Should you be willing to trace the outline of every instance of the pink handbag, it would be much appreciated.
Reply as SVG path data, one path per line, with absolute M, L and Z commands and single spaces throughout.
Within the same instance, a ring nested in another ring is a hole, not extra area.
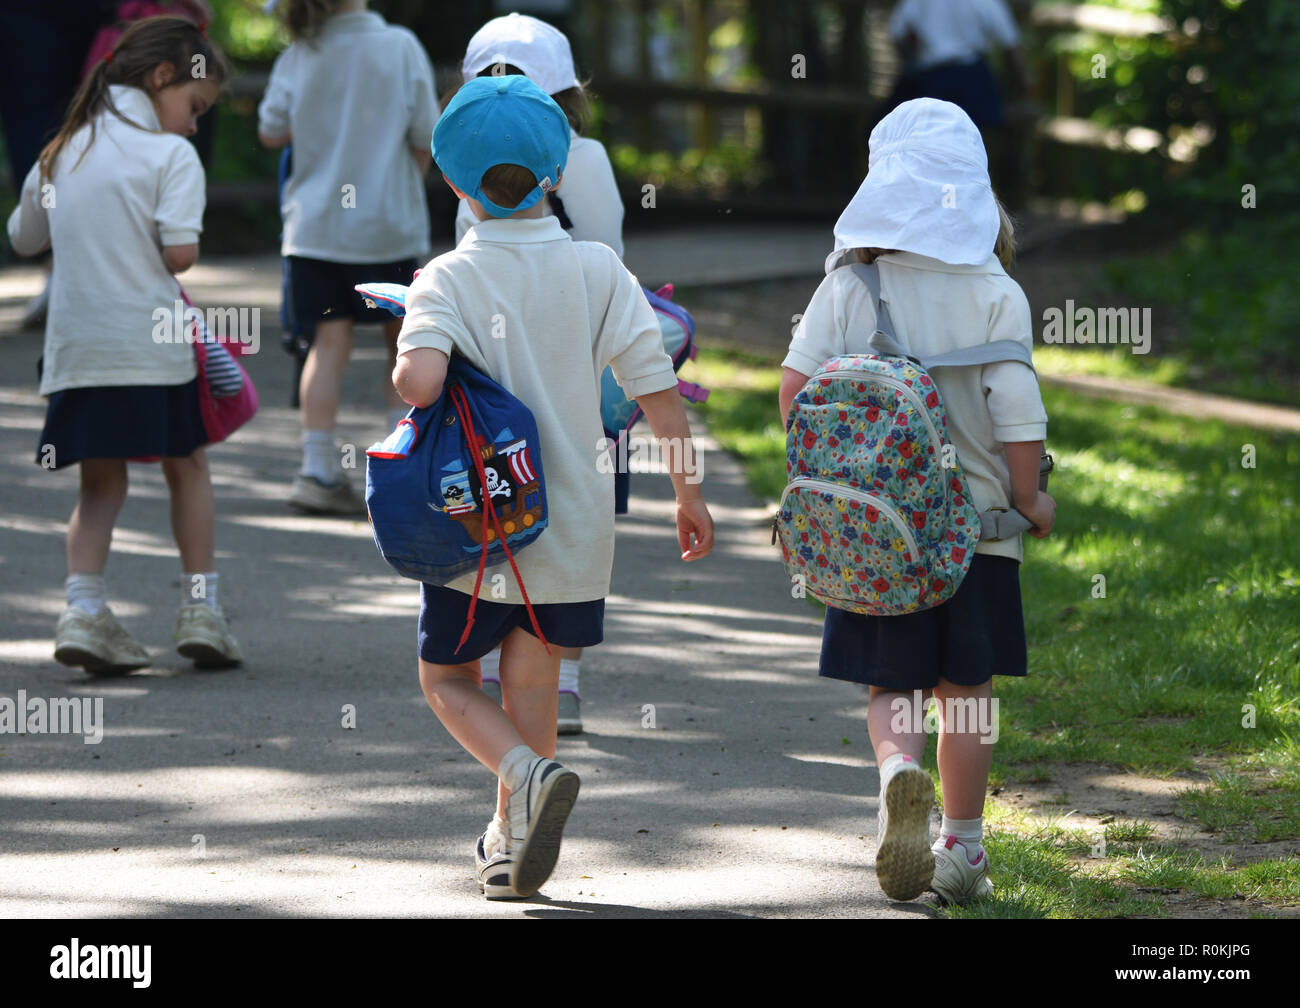
M 205 372 L 206 349 L 203 343 L 196 337 L 194 344 L 199 381 L 200 410 L 205 431 L 211 445 L 225 440 L 255 415 L 259 406 L 258 396 L 250 376 L 236 358 L 250 352 L 247 344 L 237 340 L 231 341 L 223 344 L 232 357 L 242 376 L 241 390 L 234 396 L 220 398 L 212 396 Z M 194 307 L 187 294 L 181 289 L 181 295 L 187 307 Z

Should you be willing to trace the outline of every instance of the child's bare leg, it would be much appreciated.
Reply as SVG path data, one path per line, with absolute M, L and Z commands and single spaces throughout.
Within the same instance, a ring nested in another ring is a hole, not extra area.
M 938 744 L 938 766 L 942 787 L 944 815 L 950 819 L 969 820 L 982 818 L 993 747 L 979 728 L 988 722 L 992 694 L 992 679 L 978 686 L 959 686 L 941 679 L 933 691 L 939 702 L 941 716 L 947 714 L 950 699 L 962 702 L 966 709 L 965 724 L 953 725 L 942 723 Z M 957 726 L 965 729 L 957 732 Z
M 878 767 L 893 754 L 901 753 L 920 763 L 927 742 L 925 732 L 913 730 L 922 724 L 924 712 L 912 713 L 916 698 L 915 692 L 886 689 L 871 685 L 869 689 L 868 727 Z M 930 690 L 922 691 L 922 705 L 930 694 Z M 902 708 L 900 701 L 907 705 Z
M 312 348 L 304 365 L 300 383 L 301 415 L 304 430 L 330 431 L 334 429 L 340 398 L 343 373 L 351 354 L 353 342 L 353 325 L 350 318 L 317 322 Z
M 384 323 L 384 335 L 388 358 L 388 369 L 385 375 L 391 375 L 396 367 L 397 357 L 397 342 L 402 324 L 402 319 L 393 319 Z M 386 406 L 387 411 L 401 410 L 404 415 L 408 407 L 397 392 L 392 382 L 386 378 L 384 384 L 385 388 Z
M 430 707 L 450 734 L 472 755 L 495 774 L 499 772 L 501 760 L 512 748 L 527 743 L 506 712 L 481 691 L 479 660 L 453 665 L 437 665 L 421 659 L 419 663 L 420 683 Z
M 182 570 L 187 573 L 214 571 L 214 497 L 205 450 L 198 448 L 191 456 L 163 458 L 162 469 L 170 491 L 172 531 L 180 554 Z
M 80 462 L 80 490 L 77 504 L 69 521 L 66 548 L 68 574 L 98 574 L 104 571 L 110 547 L 113 528 L 127 494 L 128 480 L 126 461 L 122 459 L 87 459 Z
M 556 750 L 556 723 L 558 703 L 558 682 L 561 654 L 561 648 L 552 646 L 549 655 L 539 639 L 517 627 L 503 642 L 500 667 L 504 709 L 526 745 L 540 756 L 554 758 Z M 499 782 L 497 813 L 503 819 L 507 816 L 509 791 Z

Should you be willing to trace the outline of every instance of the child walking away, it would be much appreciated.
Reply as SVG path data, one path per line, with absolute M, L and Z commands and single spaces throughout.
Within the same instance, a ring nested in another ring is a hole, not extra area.
M 552 97 L 565 113 L 570 127 L 570 142 L 563 184 L 551 188 L 541 202 L 575 241 L 599 241 L 623 256 L 622 228 L 624 209 L 609 158 L 601 142 L 581 135 L 590 116 L 587 96 L 577 76 L 569 40 L 558 29 L 534 17 L 514 13 L 487 21 L 469 40 L 461 71 L 466 82 L 482 76 L 523 75 Z M 562 649 L 557 730 L 562 736 L 582 733 L 580 686 L 581 648 Z M 484 690 L 500 703 L 499 650 L 493 650 L 482 661 Z M 623 466 L 615 475 L 615 514 L 627 513 L 630 475 Z M 455 223 L 457 244 L 477 221 L 467 199 L 460 200 Z
M 196 119 L 215 102 L 226 71 L 223 57 L 191 22 L 164 16 L 133 24 L 81 85 L 62 128 L 25 179 L 19 204 L 8 222 L 10 240 L 18 253 L 32 256 L 52 246 L 60 264 L 53 279 L 39 391 L 50 399 L 35 461 L 47 469 L 80 464 L 80 493 L 67 532 L 67 606 L 56 631 L 55 659 L 96 673 L 124 672 L 150 665 L 150 655 L 123 630 L 107 605 L 104 573 L 113 529 L 128 490 L 127 459 L 159 457 L 171 496 L 172 530 L 180 552 L 182 603 L 177 618 L 177 650 L 202 666 L 229 666 L 243 659 L 218 603 L 218 577 L 214 569 L 214 500 L 207 460 L 194 348 L 186 339 L 161 338 L 183 327 L 158 322 L 172 317 L 184 299 L 175 276 L 197 261 L 206 186 L 198 156 L 186 138 L 196 132 Z
M 277 58 L 259 112 L 259 138 L 267 148 L 292 146 L 292 169 L 283 187 L 281 208 L 284 226 L 281 254 L 288 260 L 288 291 L 295 328 L 285 336 L 301 372 L 296 386 L 303 424 L 303 459 L 289 495 L 289 505 L 306 513 L 364 515 L 364 504 L 347 479 L 334 435 L 344 369 L 352 351 L 354 323 L 382 323 L 391 365 L 401 323 L 381 309 L 368 308 L 353 286 L 365 282 L 407 283 L 431 244 L 424 180 L 431 159 L 426 144 L 438 116 L 431 65 L 419 40 L 405 28 L 389 25 L 362 0 L 283 0 L 277 5 L 294 42 Z M 390 431 L 406 410 L 391 387 L 385 391 Z
M 1032 345 L 1031 315 L 1024 294 L 1005 271 L 1015 247 L 1012 226 L 990 188 L 985 151 L 978 131 L 957 105 L 920 98 L 897 107 L 870 135 L 869 174 L 835 226 L 836 251 L 827 259 L 827 272 L 792 338 L 780 390 L 780 406 L 788 427 L 795 398 L 824 363 L 845 354 L 882 354 L 900 373 L 881 382 L 907 393 L 909 373 L 917 386 L 932 382 L 938 392 L 915 396 L 916 409 L 900 409 L 883 437 L 871 428 L 894 400 L 867 395 L 832 439 L 879 439 L 872 481 L 940 466 L 950 472 L 939 495 L 962 521 L 939 545 L 956 541 L 976 518 L 957 490 L 962 472 L 980 522 L 991 508 L 1015 508 L 1025 516 L 1031 536 L 1046 537 L 1054 524 L 1055 504 L 1038 483 L 1047 420 L 1029 357 Z M 893 899 L 913 899 L 931 886 L 945 901 L 962 903 L 991 895 L 988 857 L 981 844 L 984 798 L 996 729 L 992 675 L 1026 675 L 1026 652 L 1018 577 L 1022 548 L 1019 534 L 1005 535 L 989 524 L 970 558 L 961 546 L 945 551 L 969 569 L 947 601 L 910 605 L 899 615 L 873 615 L 827 607 L 819 674 L 869 685 L 868 726 L 881 776 L 877 873 L 883 891 Z M 847 496 L 828 496 L 867 562 L 884 564 L 893 552 L 912 565 L 925 528 L 938 501 L 913 501 L 904 507 L 862 506 Z M 896 598 L 895 585 L 936 599 L 951 591 L 951 582 L 915 578 L 913 566 L 894 584 L 880 576 L 860 586 L 864 566 L 842 565 L 842 594 L 888 604 Z M 928 834 L 934 787 L 920 764 L 926 745 L 922 697 L 939 703 L 938 767 L 945 801 L 940 837 L 931 849 Z M 999 362 L 972 366 L 934 361 L 928 377 L 896 355 L 925 360 L 972 348 Z M 944 432 L 930 412 L 943 404 L 957 469 L 929 439 Z M 875 263 L 880 296 L 861 273 L 859 263 Z M 985 345 L 999 341 L 1018 343 L 1010 356 Z M 920 447 L 925 465 L 908 464 Z
M 520 594 L 504 600 L 483 581 L 468 638 L 462 646 L 476 570 L 440 587 L 423 584 L 419 634 L 419 671 L 425 698 L 452 736 L 498 777 L 496 814 L 475 847 L 478 885 L 489 899 L 530 896 L 543 886 L 558 858 L 562 829 L 579 790 L 577 775 L 554 761 L 560 648 L 599 644 L 613 556 L 613 481 L 597 452 L 604 442 L 599 410 L 599 378 L 607 364 L 644 411 L 656 436 L 676 447 L 671 475 L 677 499 L 677 532 L 683 560 L 700 559 L 712 549 L 712 522 L 698 484 L 689 427 L 655 317 L 635 280 L 606 245 L 572 240 L 539 201 L 563 176 L 571 136 L 565 115 L 550 97 L 521 75 L 481 77 L 466 84 L 449 104 L 433 135 L 433 157 L 451 188 L 468 200 L 478 222 L 454 250 L 429 262 L 408 293 L 393 382 L 405 401 L 423 407 L 439 398 L 453 352 L 498 382 L 527 405 L 536 419 L 547 493 L 548 527 L 516 560 L 544 641 L 538 638 Z M 480 659 L 499 644 L 504 709 L 482 692 Z

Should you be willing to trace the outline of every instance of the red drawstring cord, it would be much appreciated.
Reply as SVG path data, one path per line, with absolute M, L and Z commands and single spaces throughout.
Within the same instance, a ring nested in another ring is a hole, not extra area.
M 479 439 L 462 389 L 454 385 L 448 391 L 461 423 L 479 479 L 483 503 L 480 561 L 476 581 L 467 616 L 467 624 L 454 653 L 458 653 L 469 637 L 474 620 L 474 614 L 485 569 L 488 550 L 487 537 L 488 521 L 490 517 L 519 586 L 533 629 L 550 655 L 550 647 L 537 622 L 534 611 L 502 529 L 488 490 Z

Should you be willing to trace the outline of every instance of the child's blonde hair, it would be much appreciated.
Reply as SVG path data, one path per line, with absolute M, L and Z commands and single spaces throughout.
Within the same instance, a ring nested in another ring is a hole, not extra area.
M 995 196 L 995 202 L 999 216 L 999 230 L 992 252 L 996 255 L 1004 269 L 1009 269 L 1015 259 L 1015 233 L 1013 220 L 999 199 Z M 860 263 L 871 264 L 879 256 L 896 250 L 873 248 L 856 248 L 852 250 L 854 256 Z
M 75 133 L 88 123 L 94 140 L 94 119 L 102 109 L 128 122 L 114 104 L 109 89 L 111 85 L 132 86 L 148 92 L 148 78 L 159 64 L 170 63 L 176 70 L 171 87 L 199 78 L 195 68 L 202 65 L 201 76 L 215 80 L 218 86 L 228 78 L 229 70 L 223 54 L 192 22 L 179 17 L 161 16 L 144 19 L 130 25 L 107 56 L 94 66 L 77 91 L 60 131 L 41 152 L 39 160 L 42 179 L 50 180 L 57 159 Z
M 289 0 L 280 7 L 283 21 L 293 40 L 298 41 L 312 42 L 319 36 L 326 22 L 342 7 L 343 0 Z

